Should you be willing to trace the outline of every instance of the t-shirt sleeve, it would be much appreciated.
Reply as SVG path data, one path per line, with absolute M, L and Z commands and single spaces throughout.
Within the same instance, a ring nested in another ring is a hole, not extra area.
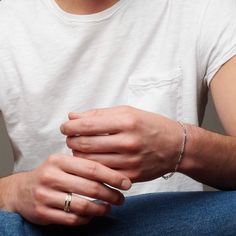
M 236 0 L 210 0 L 209 2 L 202 21 L 202 25 L 200 33 L 199 46 L 199 60 L 205 74 L 204 79 L 209 87 L 211 81 L 214 77 L 214 76 L 224 63 L 225 63 L 233 57 L 236 56 Z

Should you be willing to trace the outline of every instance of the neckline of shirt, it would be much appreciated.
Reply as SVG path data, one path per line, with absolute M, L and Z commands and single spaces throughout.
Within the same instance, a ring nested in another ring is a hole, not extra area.
M 54 13 L 58 17 L 64 20 L 65 21 L 73 23 L 88 23 L 99 22 L 105 20 L 109 18 L 125 6 L 126 6 L 129 1 L 130 0 L 120 0 L 112 6 L 109 8 L 100 12 L 86 15 L 78 15 L 66 12 L 57 4 L 55 0 L 46 0 L 48 6 Z

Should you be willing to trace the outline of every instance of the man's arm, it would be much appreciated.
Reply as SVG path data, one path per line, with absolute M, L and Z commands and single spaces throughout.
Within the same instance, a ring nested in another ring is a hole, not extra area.
M 182 133 L 180 125 L 176 122 L 156 114 L 129 107 L 120 107 L 94 110 L 79 114 L 73 113 L 69 115 L 70 120 L 62 125 L 61 129 L 64 134 L 68 136 L 67 141 L 68 147 L 71 148 L 76 156 L 99 162 L 111 168 L 118 170 L 129 177 L 134 182 L 140 182 L 154 179 L 173 171 L 177 162 L 182 138 Z M 236 100 L 236 57 L 225 64 L 215 76 L 211 84 L 211 88 L 213 96 L 219 115 L 226 130 L 229 136 L 226 136 L 211 132 L 198 127 L 186 124 L 188 134 L 185 154 L 178 171 L 183 173 L 203 183 L 222 189 L 236 189 L 236 107 L 234 103 Z M 99 134 L 110 134 L 104 136 Z
M 16 175 L 12 175 L 7 177 L 2 177 L 0 180 L 0 209 L 6 209 L 4 210 L 14 211 L 14 209 L 11 203 L 14 196 L 14 195 L 15 194 L 10 194 L 11 191 L 10 190 L 12 187 L 14 190 L 14 186 L 16 182 L 16 181 L 13 180 L 18 177 Z M 16 192 L 14 191 L 12 191 L 12 193 Z
M 181 165 L 180 171 L 204 183 L 222 189 L 236 189 L 236 104 L 236 57 L 235 57 L 229 61 L 220 69 L 211 82 L 210 87 L 215 105 L 221 121 L 225 129 L 228 136 L 221 135 L 199 128 L 190 126 L 188 127 L 189 135 L 185 156 Z
M 210 85 L 210 87 L 213 97 L 214 102 L 219 116 L 226 131 L 228 135 L 236 136 L 236 105 L 235 107 L 236 99 L 236 56 L 235 56 L 223 66 L 222 67 L 213 79 Z

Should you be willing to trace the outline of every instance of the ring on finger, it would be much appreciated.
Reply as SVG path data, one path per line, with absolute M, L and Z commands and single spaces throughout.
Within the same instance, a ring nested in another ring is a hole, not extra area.
M 70 208 L 71 203 L 72 199 L 72 193 L 67 193 L 66 196 L 64 204 L 64 211 L 68 213 L 71 211 Z

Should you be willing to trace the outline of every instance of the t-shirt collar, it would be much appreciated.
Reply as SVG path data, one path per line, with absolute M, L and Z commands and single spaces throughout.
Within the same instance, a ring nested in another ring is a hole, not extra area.
M 89 22 L 97 22 L 105 20 L 113 15 L 123 7 L 126 5 L 129 0 L 120 0 L 112 6 L 109 8 L 103 11 L 97 13 L 85 15 L 79 15 L 73 14 L 66 12 L 62 9 L 59 6 L 56 2 L 55 0 L 45 0 L 50 8 L 56 15 L 64 20 L 72 22 L 84 23 Z

